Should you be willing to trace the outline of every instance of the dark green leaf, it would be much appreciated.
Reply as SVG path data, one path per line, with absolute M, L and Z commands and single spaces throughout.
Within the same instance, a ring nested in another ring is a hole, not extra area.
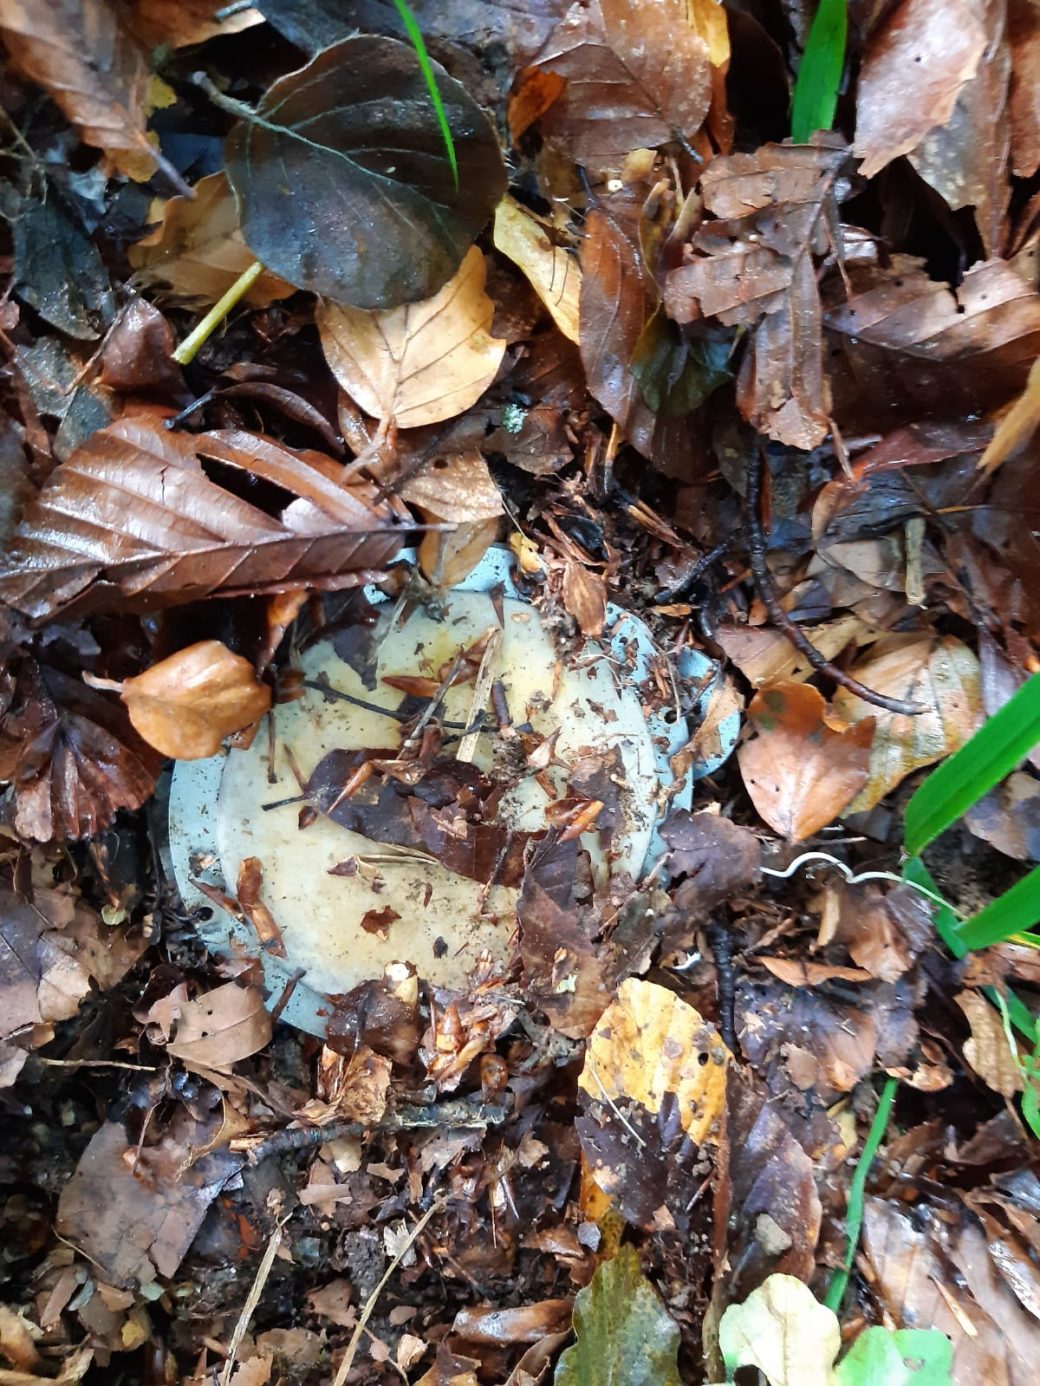
M 890 1331 L 880 1327 L 871 1327 L 861 1333 L 836 1369 L 836 1386 L 926 1386 L 950 1386 L 952 1366 L 952 1342 L 939 1330 L 905 1329 Z
M 700 336 L 688 340 L 680 326 L 659 311 L 646 324 L 637 343 L 630 367 L 648 407 L 656 413 L 679 417 L 690 413 L 707 399 L 709 395 L 732 375 L 727 366 L 731 349 L 731 341 L 728 335 Z
M 555 1386 L 678 1386 L 677 1354 L 680 1332 L 647 1279 L 641 1273 L 638 1253 L 631 1247 L 622 1247 L 615 1258 L 600 1265 L 590 1285 L 578 1293 L 574 1307 L 575 1344 L 563 1353 L 554 1375 Z
M 1032 927 L 1040 921 L 1040 866 L 1036 868 L 994 901 L 957 928 L 956 933 L 963 946 L 969 949 L 981 949 L 1005 940 Z
M 426 80 L 409 43 L 368 35 L 347 39 L 318 54 L 307 66 L 273 83 L 253 116 L 246 115 L 230 133 L 226 146 L 227 173 L 241 204 L 243 235 L 252 252 L 271 270 L 295 284 L 352 306 L 381 310 L 430 297 L 448 281 L 505 191 L 506 177 L 499 144 L 491 123 L 462 87 L 437 64 L 431 64 L 458 158 L 459 184 L 457 189 Z
M 805 144 L 817 130 L 830 130 L 833 122 L 845 56 L 847 25 L 847 0 L 820 0 L 806 43 L 797 75 L 792 111 L 792 139 L 795 144 Z
M 904 837 L 907 850 L 915 856 L 1018 765 L 1040 740 L 1040 674 L 1035 674 L 955 753 L 930 774 L 909 801 L 905 814 Z

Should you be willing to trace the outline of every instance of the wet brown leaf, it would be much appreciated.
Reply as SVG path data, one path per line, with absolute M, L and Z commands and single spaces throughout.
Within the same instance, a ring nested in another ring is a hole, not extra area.
M 874 725 L 869 717 L 841 731 L 828 724 L 826 704 L 821 694 L 807 683 L 785 682 L 759 692 L 747 710 L 755 735 L 738 749 L 738 761 L 745 784 L 757 810 L 768 824 L 794 843 L 811 836 L 843 812 L 866 783 Z
M 437 457 L 401 487 L 400 496 L 416 508 L 425 523 L 454 523 L 458 528 L 449 532 L 430 531 L 424 535 L 419 546 L 420 567 L 428 580 L 444 587 L 455 585 L 475 567 L 497 536 L 500 517 L 504 512 L 501 494 L 491 475 L 483 455 L 476 448 L 468 451 Z
M 485 292 L 486 262 L 480 249 L 471 246 L 457 272 L 434 297 L 386 311 L 370 312 L 320 300 L 316 316 L 326 360 L 340 384 L 366 414 L 406 429 L 452 418 L 473 405 L 497 374 L 507 342 L 489 335 L 495 306 Z
M 142 49 L 126 28 L 121 10 L 101 0 L 56 0 L 42 5 L 31 0 L 4 0 L 0 8 L 0 31 L 15 67 L 46 90 L 87 144 L 104 152 L 112 169 L 146 179 L 155 168 L 155 151 L 146 137 L 146 103 L 151 76 Z
M 151 796 L 162 761 L 132 728 L 126 710 L 116 701 L 51 666 L 27 658 L 17 665 L 15 696 L 0 726 L 0 778 L 12 783 L 14 795 L 13 827 L 24 840 L 46 841 L 94 836 L 105 828 L 119 809 L 137 809 Z
M 1009 108 L 1011 131 L 1012 171 L 1020 177 L 1031 177 L 1040 165 L 1040 13 L 1032 0 L 1009 0 L 1007 12 L 1008 38 L 1012 56 Z
M 1024 772 L 1015 772 L 1001 785 L 971 807 L 965 814 L 965 821 L 971 832 L 1007 855 L 1021 861 L 1040 861 L 1040 781 Z
M 174 48 L 203 43 L 212 38 L 237 33 L 262 22 L 263 17 L 257 9 L 249 8 L 221 19 L 214 17 L 216 7 L 208 0 L 133 0 L 126 20 L 141 42 L 150 48 L 165 45 Z
M 975 654 L 953 636 L 935 638 L 926 632 L 918 635 L 890 636 L 877 643 L 849 672 L 869 688 L 922 706 L 927 710 L 913 717 L 879 710 L 843 689 L 836 691 L 834 709 L 849 722 L 872 716 L 876 722 L 866 783 L 849 808 L 852 813 L 868 810 L 915 769 L 933 763 L 959 749 L 983 721 L 979 665 Z
M 286 953 L 281 931 L 273 915 L 261 898 L 263 875 L 262 863 L 258 857 L 244 857 L 240 863 L 236 885 L 236 899 L 240 909 L 252 925 L 265 952 L 271 955 L 284 958 Z
M 215 303 L 255 259 L 242 237 L 237 206 L 224 173 L 204 176 L 194 187 L 194 199 L 179 195 L 153 207 L 151 219 L 158 224 L 126 252 L 137 282 L 143 286 L 166 286 L 169 296 L 192 306 Z M 296 291 L 293 286 L 266 270 L 246 294 L 244 301 L 254 307 L 263 307 Z
M 1020 1059 L 1011 1051 L 1001 1014 L 979 991 L 970 990 L 958 993 L 953 999 L 963 1012 L 971 1029 L 971 1036 L 964 1044 L 964 1056 L 976 1073 L 994 1090 L 1009 1100 L 1024 1089 L 1024 1081 Z
M 256 987 L 242 987 L 232 981 L 193 1000 L 178 1003 L 171 1009 L 169 1017 L 175 1024 L 167 1043 L 167 1052 L 189 1067 L 199 1066 L 220 1071 L 227 1071 L 236 1063 L 263 1048 L 270 1039 L 272 1031 L 271 1016 L 265 1008 L 261 992 Z
M 579 303 L 581 271 L 575 258 L 553 242 L 538 218 L 508 195 L 499 205 L 495 215 L 494 240 L 496 248 L 516 263 L 523 272 L 546 307 L 560 331 L 571 341 L 579 342 Z
M 562 594 L 565 609 L 576 620 L 583 635 L 594 638 L 602 635 L 606 620 L 606 586 L 602 575 L 593 572 L 575 560 L 567 558 L 564 569 Z
M 716 639 L 727 655 L 754 687 L 759 688 L 775 683 L 791 681 L 801 682 L 814 674 L 813 668 L 781 631 L 771 627 L 723 625 L 716 631 Z M 825 658 L 834 659 L 865 629 L 863 621 L 854 613 L 816 625 L 802 625 L 803 631 Z
M 750 829 L 736 824 L 720 815 L 704 812 L 693 814 L 681 810 L 670 817 L 660 831 L 670 849 L 668 867 L 672 879 L 683 877 L 676 899 L 677 904 L 696 918 L 703 917 L 719 904 L 751 886 L 757 878 L 761 859 L 761 845 Z
M 88 679 L 94 686 L 114 687 L 125 704 L 135 730 L 162 755 L 184 760 L 201 759 L 216 754 L 225 737 L 255 723 L 271 707 L 271 689 L 257 679 L 253 665 L 218 641 L 208 640 L 190 646 L 117 685 Z
M 159 608 L 214 595 L 256 594 L 311 586 L 335 589 L 356 584 L 358 572 L 382 566 L 401 546 L 392 528 L 394 509 L 385 503 L 373 509 L 374 488 L 368 484 L 341 486 L 338 466 L 316 452 L 294 452 L 268 438 L 238 430 L 192 436 L 164 428 L 164 412 L 145 409 L 96 432 L 52 476 L 26 512 L 0 565 L 0 598 L 36 619 L 67 609 Z M 218 459 L 238 472 L 260 477 L 296 497 L 275 518 L 209 480 L 202 467 L 199 454 Z
M 586 7 L 573 5 L 532 64 L 564 77 L 568 85 L 540 120 L 542 132 L 562 138 L 577 162 L 597 169 L 620 165 L 625 155 L 638 148 L 651 148 L 678 139 L 693 140 L 706 116 L 711 99 L 711 69 L 706 41 L 692 22 L 684 0 L 655 0 L 651 3 L 635 3 L 631 0 L 594 0 Z
M 497 1308 L 490 1306 L 464 1308 L 456 1314 L 451 1331 L 468 1342 L 486 1345 L 538 1342 L 548 1334 L 557 1333 L 570 1326 L 571 1301 L 562 1299 L 550 1299 L 513 1308 Z
M 581 251 L 582 277 L 579 296 L 580 352 L 590 391 L 624 430 L 639 396 L 637 383 L 629 368 L 647 316 L 646 275 L 636 242 L 619 219 L 611 210 L 593 208 L 587 219 Z

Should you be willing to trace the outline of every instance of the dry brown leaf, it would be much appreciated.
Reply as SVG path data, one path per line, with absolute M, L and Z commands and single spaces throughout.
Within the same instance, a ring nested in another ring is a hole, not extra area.
M 372 1126 L 378 1123 L 386 1110 L 391 1078 L 391 1061 L 362 1044 L 349 1059 L 324 1046 L 319 1059 L 318 1076 L 318 1096 L 305 1104 L 297 1113 L 300 1119 L 316 1125 L 325 1125 L 334 1120 L 344 1120 Z
M 1010 456 L 1028 443 L 1040 425 L 1040 360 L 1036 360 L 1031 367 L 1024 391 L 1013 403 L 1001 419 L 995 433 L 978 462 L 979 469 L 991 474 Z
M 259 858 L 251 856 L 243 858 L 240 864 L 236 886 L 236 900 L 242 912 L 252 925 L 263 949 L 267 954 L 283 958 L 287 956 L 280 929 L 273 915 L 260 896 L 263 879 L 263 868 Z
M 958 750 L 983 721 L 980 669 L 976 655 L 952 635 L 936 638 L 928 633 L 890 636 L 879 642 L 865 658 L 848 671 L 863 684 L 877 691 L 924 706 L 925 712 L 912 717 L 877 709 L 841 688 L 834 697 L 834 709 L 849 722 L 871 717 L 876 723 L 866 784 L 850 806 L 850 812 L 861 812 L 870 808 L 915 769 L 931 764 Z
M 782 681 L 802 682 L 814 673 L 813 667 L 781 631 L 771 626 L 757 627 L 725 624 L 719 626 L 715 637 L 729 658 L 754 687 L 758 688 Z M 866 630 L 863 620 L 855 614 L 848 614 L 835 620 L 815 625 L 803 625 L 802 630 L 826 659 L 833 659 Z
M 725 1105 L 727 1069 L 731 1056 L 715 1030 L 698 1012 L 666 988 L 631 977 L 619 986 L 615 1000 L 606 1008 L 589 1039 L 578 1086 L 594 1100 L 609 1104 L 624 1100 L 635 1102 L 656 1115 L 665 1101 L 674 1102 L 679 1125 L 695 1146 L 713 1139 Z
M 576 620 L 583 635 L 594 638 L 602 635 L 606 620 L 606 587 L 602 575 L 593 572 L 575 560 L 567 558 L 564 569 L 562 594 L 565 609 Z
M 215 756 L 226 736 L 250 726 L 268 711 L 272 700 L 269 687 L 258 680 L 252 664 L 216 640 L 206 640 L 187 647 L 121 683 L 84 677 L 93 686 L 119 691 L 135 730 L 162 755 L 187 761 Z
M 34 1338 L 27 1321 L 22 1315 L 6 1305 L 0 1304 L 0 1355 L 17 1371 L 23 1373 L 32 1372 L 43 1363 L 35 1346 Z
M 19 70 L 47 91 L 86 144 L 104 151 L 113 169 L 145 180 L 155 168 L 155 150 L 146 136 L 146 105 L 151 77 L 142 48 L 125 28 L 121 7 L 102 0 L 0 0 L 0 32 L 12 61 Z
M 962 88 L 975 75 L 986 47 L 986 35 L 976 0 L 900 0 L 869 38 L 858 85 L 855 152 L 863 158 L 862 175 L 872 177 L 894 159 L 913 150 L 931 130 L 949 121 Z
M 224 173 L 205 176 L 194 187 L 195 198 L 176 196 L 152 209 L 156 226 L 126 252 L 137 282 L 144 286 L 167 285 L 171 297 L 192 305 L 214 304 L 255 260 L 242 237 L 238 208 Z M 256 308 L 296 292 L 293 286 L 266 270 L 246 294 L 243 301 Z
M 486 264 L 481 250 L 471 246 L 454 277 L 432 298 L 386 311 L 359 310 L 324 300 L 317 305 L 316 318 L 326 359 L 338 382 L 368 415 L 406 428 L 435 423 L 454 417 L 475 403 L 497 374 L 507 342 L 489 335 L 495 306 L 485 292 Z
M 449 587 L 459 582 L 476 566 L 497 537 L 500 517 L 504 512 L 501 494 L 480 451 L 474 448 L 466 452 L 438 457 L 400 488 L 400 497 L 413 505 L 425 523 L 451 523 L 457 525 L 453 531 L 431 531 L 424 534 L 419 547 L 419 565 L 425 577 L 438 586 Z
M 241 987 L 232 981 L 189 1002 L 180 1003 L 171 1011 L 177 1025 L 166 1051 L 189 1067 L 197 1065 L 220 1071 L 229 1069 L 237 1062 L 262 1049 L 270 1039 L 272 1031 L 271 1016 L 265 1008 L 261 992 L 255 987 Z
M 823 964 L 792 958 L 761 956 L 757 959 L 774 976 L 791 986 L 800 987 L 815 986 L 830 980 L 840 980 L 852 982 L 870 981 L 873 974 L 862 968 Z
M 494 225 L 494 242 L 497 249 L 514 261 L 524 273 L 562 333 L 573 342 L 579 342 L 579 301 L 581 273 L 577 260 L 553 242 L 539 219 L 508 195 L 497 207 Z
M 811 836 L 843 812 L 866 782 L 874 722 L 868 717 L 843 730 L 836 730 L 826 721 L 826 703 L 819 691 L 804 683 L 784 682 L 758 693 L 747 710 L 756 735 L 738 748 L 738 760 L 744 781 L 758 812 L 768 824 L 794 843 Z
M 220 7 L 211 0 L 133 0 L 127 14 L 127 23 L 142 43 L 151 48 L 163 45 L 174 48 L 203 43 L 215 37 L 234 34 L 264 22 L 264 17 L 257 8 L 249 8 L 218 20 L 213 15 Z
M 640 397 L 637 383 L 629 367 L 647 317 L 646 272 L 630 224 L 635 213 L 634 206 L 621 206 L 617 212 L 594 208 L 587 218 L 581 252 L 582 277 L 580 287 L 580 352 L 590 391 L 623 430 L 626 426 Z M 623 226 L 620 213 L 626 213 Z
M 1008 39 L 1012 54 L 1012 64 L 1009 103 L 1012 149 L 1012 171 L 1020 177 L 1031 177 L 1040 166 L 1040 12 L 1034 0 L 1009 0 L 1007 15 L 1008 23 Z
M 1017 1056 L 1012 1053 L 1001 1015 L 991 1003 L 976 990 L 964 990 L 952 998 L 963 1012 L 971 1029 L 971 1036 L 963 1045 L 964 1058 L 988 1086 L 1009 1100 L 1025 1088 L 1021 1064 Z
M 630 0 L 592 0 L 588 6 L 573 4 L 533 63 L 565 78 L 568 85 L 540 119 L 542 132 L 562 138 L 576 162 L 597 169 L 618 165 L 634 149 L 655 147 L 678 138 L 692 140 L 700 128 L 711 102 L 712 84 L 709 44 L 702 35 L 703 22 L 692 22 L 686 0 L 655 0 L 651 3 L 634 3 Z M 721 53 L 717 21 L 709 39 L 715 53 Z

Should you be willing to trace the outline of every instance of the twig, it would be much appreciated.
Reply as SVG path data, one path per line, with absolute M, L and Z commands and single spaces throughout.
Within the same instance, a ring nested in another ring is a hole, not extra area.
M 253 1314 L 259 1302 L 283 1238 L 283 1223 L 278 1223 L 269 1240 L 252 1285 L 235 1327 L 229 1347 L 227 1356 L 220 1378 L 220 1386 L 229 1386 L 237 1354 Z
M 340 700 L 345 701 L 364 710 L 383 715 L 402 724 L 410 722 L 414 719 L 416 713 L 407 713 L 370 702 L 338 689 L 322 679 L 303 679 L 302 686 L 320 692 L 330 700 Z M 458 721 L 442 720 L 441 724 L 445 729 L 465 731 L 470 730 L 470 724 Z
M 864 701 L 893 713 L 908 716 L 920 715 L 928 709 L 916 704 L 887 696 L 869 688 L 844 672 L 823 656 L 780 604 L 766 560 L 766 544 L 759 511 L 761 479 L 764 462 L 760 455 L 753 455 L 748 462 L 746 477 L 746 499 L 749 561 L 757 590 L 773 622 L 785 636 L 805 657 L 813 668 L 831 678 L 838 684 Z
M 836 1313 L 840 1308 L 849 1280 L 862 1227 L 864 1211 L 864 1197 L 866 1182 L 872 1165 L 888 1125 L 898 1083 L 897 1079 L 889 1077 L 885 1084 L 860 1157 L 850 1184 L 846 1219 L 847 1247 L 842 1266 L 835 1272 L 824 1300 L 825 1305 Z
M 484 651 L 474 684 L 474 690 L 468 716 L 468 729 L 459 744 L 455 758 L 461 762 L 472 763 L 485 722 L 484 715 L 494 675 L 494 665 L 503 634 L 499 627 L 491 627 L 488 632 Z
M 36 1056 L 36 1062 L 45 1065 L 63 1067 L 84 1067 L 107 1068 L 144 1072 L 159 1072 L 158 1066 L 146 1065 L 117 1061 L 82 1059 L 58 1059 Z
M 224 319 L 249 291 L 265 269 L 261 262 L 254 260 L 202 319 L 173 353 L 173 360 L 180 365 L 186 365 L 192 361 L 200 348 Z
M 370 1295 L 362 1311 L 334 1380 L 333 1386 L 344 1386 L 355 1357 L 360 1340 L 380 1294 L 388 1281 L 396 1270 L 405 1256 L 433 1216 L 444 1208 L 446 1202 L 442 1199 L 437 1199 L 420 1219 L 389 1265 L 385 1273 Z

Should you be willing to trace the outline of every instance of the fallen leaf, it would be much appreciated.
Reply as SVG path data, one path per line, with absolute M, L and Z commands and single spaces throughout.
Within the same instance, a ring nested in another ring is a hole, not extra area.
M 87 236 L 82 224 L 58 192 L 54 189 L 43 202 L 30 198 L 23 199 L 14 223 L 14 288 L 19 297 L 63 333 L 84 340 L 96 340 L 114 318 L 114 304 L 109 276 L 94 242 Z
M 470 1307 L 461 1309 L 454 1318 L 451 1331 L 468 1342 L 490 1346 L 505 1344 L 538 1342 L 548 1334 L 556 1333 L 568 1327 L 571 1319 L 571 1301 L 564 1299 L 550 1299 L 513 1308 L 497 1308 L 493 1306 Z
M 193 189 L 194 197 L 176 196 L 153 208 L 151 219 L 157 223 L 149 233 L 126 250 L 137 283 L 145 287 L 165 286 L 170 296 L 191 306 L 215 303 L 256 259 L 242 237 L 237 204 L 224 172 L 201 178 Z M 244 301 L 254 307 L 263 307 L 296 291 L 293 285 L 265 270 L 244 296 Z
M 715 637 L 728 657 L 755 688 L 788 681 L 802 682 L 815 673 L 812 665 L 791 643 L 783 632 L 773 627 L 753 627 L 732 624 L 719 626 Z M 803 632 L 826 659 L 834 660 L 865 628 L 860 616 L 849 614 L 835 620 L 815 625 L 803 624 Z
M 176 1020 L 175 1030 L 167 1043 L 167 1052 L 190 1068 L 197 1066 L 225 1072 L 239 1061 L 262 1049 L 271 1038 L 272 1022 L 260 991 L 254 987 L 243 987 L 231 982 L 189 1001 L 177 1005 L 173 1013 Z
M 497 374 L 507 343 L 489 335 L 495 306 L 485 292 L 486 264 L 481 250 L 471 246 L 455 275 L 431 298 L 385 311 L 369 312 L 322 300 L 315 315 L 326 358 L 339 383 L 366 413 L 404 428 L 439 422 L 459 414 L 474 404 Z
M 257 121 L 246 117 L 231 130 L 225 149 L 227 174 L 239 200 L 244 239 L 258 260 L 291 283 L 355 308 L 383 310 L 432 297 L 451 279 L 504 192 L 506 177 L 498 140 L 491 123 L 459 82 L 431 59 L 432 72 L 453 140 L 458 166 L 457 186 L 424 76 L 411 44 L 369 34 L 346 39 L 318 53 L 306 66 L 275 81 L 256 108 Z M 284 196 L 287 181 L 297 190 L 292 198 Z
M 761 860 L 761 844 L 751 831 L 717 814 L 680 811 L 670 816 L 661 829 L 661 834 L 670 849 L 667 864 L 672 880 L 683 878 L 676 897 L 678 906 L 696 918 L 703 918 L 722 902 L 732 900 L 737 893 L 752 886 L 758 877 Z
M 676 140 L 691 142 L 703 123 L 711 101 L 711 69 L 707 43 L 690 19 L 685 0 L 657 0 L 651 4 L 633 4 L 628 0 L 593 0 L 586 6 L 572 5 L 531 66 L 566 78 L 565 90 L 540 119 L 542 133 L 561 138 L 577 163 L 597 169 L 618 166 L 633 149 L 651 148 Z
M 1008 37 L 1012 58 L 1008 113 L 1011 127 L 1012 170 L 1018 177 L 1031 177 L 1040 166 L 1040 15 L 1031 0 L 1010 0 L 1007 13 Z
M 867 811 L 914 770 L 950 755 L 966 742 L 983 720 L 979 663 L 974 653 L 952 635 L 936 638 L 926 633 L 886 637 L 875 645 L 867 656 L 848 671 L 858 680 L 874 690 L 921 705 L 926 711 L 913 717 L 884 711 L 839 688 L 834 696 L 834 710 L 850 723 L 868 717 L 876 721 L 866 784 L 848 808 L 851 813 Z
M 101 0 L 58 0 L 41 6 L 31 0 L 4 0 L 0 8 L 0 31 L 15 67 L 47 91 L 86 144 L 104 151 L 111 168 L 146 179 L 155 168 L 155 152 L 145 132 L 146 104 L 151 76 L 145 61 L 144 52 L 126 28 L 121 10 Z
M 991 474 L 1011 455 L 1028 443 L 1040 425 L 1040 359 L 1031 366 L 1025 389 L 1001 419 L 991 440 L 986 447 L 978 463 L 979 469 Z
M 892 1331 L 875 1325 L 860 1333 L 835 1370 L 836 1386 L 872 1386 L 883 1382 L 885 1386 L 951 1386 L 952 1346 L 948 1338 L 937 1330 L 913 1329 L 899 1329 Z
M 375 1053 L 367 1045 L 361 1044 L 349 1059 L 325 1046 L 320 1055 L 318 1073 L 318 1094 L 296 1112 L 299 1119 L 317 1125 L 325 1125 L 333 1121 L 357 1122 L 367 1126 L 374 1126 L 381 1120 L 386 1110 L 391 1080 L 391 1061 Z
M 149 48 L 165 45 L 174 48 L 203 43 L 213 38 L 238 33 L 262 22 L 264 18 L 258 9 L 249 7 L 219 19 L 215 18 L 212 0 L 132 0 L 126 22 L 143 44 Z
M 749 706 L 748 713 L 755 735 L 739 747 L 737 755 L 743 779 L 758 812 L 768 824 L 794 843 L 809 838 L 840 815 L 866 783 L 874 725 L 869 717 L 842 731 L 835 730 L 826 720 L 826 704 L 821 694 L 807 683 L 785 682 L 760 691 Z
M 677 1359 L 680 1332 L 652 1286 L 641 1272 L 638 1252 L 631 1246 L 622 1246 L 614 1258 L 599 1265 L 591 1284 L 578 1292 L 573 1309 L 576 1342 L 561 1355 L 554 1378 L 556 1386 L 679 1386 Z
M 162 761 L 134 730 L 124 707 L 54 667 L 27 658 L 17 662 L 15 694 L 0 723 L 0 778 L 12 784 L 14 797 L 13 827 L 23 840 L 45 842 L 67 838 L 93 837 L 106 828 L 119 809 L 137 809 L 151 796 Z
M 597 638 L 602 635 L 606 620 L 606 586 L 602 576 L 589 570 L 582 564 L 572 559 L 567 559 L 564 567 L 562 593 L 564 606 L 568 613 L 575 619 L 582 634 L 591 638 Z
M 974 835 L 986 841 L 1006 855 L 1021 861 L 1040 861 L 1040 781 L 1025 772 L 1015 772 L 1003 783 L 965 811 L 965 822 Z
M 988 1086 L 1010 1100 L 1025 1087 L 1020 1057 L 1012 1052 L 1001 1016 L 997 1009 L 977 991 L 969 990 L 958 993 L 953 999 L 963 1012 L 971 1029 L 971 1036 L 963 1045 L 965 1059 Z
M 587 218 L 581 250 L 582 276 L 579 293 L 580 353 L 589 389 L 623 430 L 627 427 L 634 404 L 639 396 L 638 385 L 629 368 L 647 316 L 647 292 L 646 274 L 637 245 L 628 225 L 635 208 L 620 208 L 626 212 L 625 225 L 615 211 L 593 207 Z
M 191 645 L 119 684 L 86 676 L 89 684 L 118 691 L 137 733 L 164 756 L 186 760 L 207 758 L 217 753 L 225 737 L 255 723 L 271 707 L 271 689 L 258 680 L 251 662 L 233 653 L 219 641 L 207 640 Z
M 372 505 L 375 488 L 369 484 L 342 486 L 338 480 L 339 466 L 316 452 L 294 452 L 268 438 L 236 429 L 195 436 L 166 429 L 162 410 L 144 410 L 97 431 L 52 476 L 26 511 L 0 564 L 0 597 L 35 620 L 71 609 L 158 608 L 210 596 L 284 591 L 309 586 L 335 589 L 356 584 L 358 572 L 382 566 L 400 547 L 393 504 Z M 239 472 L 259 476 L 297 497 L 275 518 L 208 479 L 199 455 L 215 458 Z
M 502 201 L 495 212 L 494 241 L 496 248 L 516 263 L 522 270 L 564 336 L 576 343 L 580 341 L 579 322 L 579 302 L 581 273 L 577 260 L 561 247 L 554 244 L 539 219 L 508 195 Z
M 719 1347 L 730 1378 L 742 1367 L 756 1367 L 763 1372 L 771 1386 L 833 1386 L 831 1369 L 841 1347 L 841 1333 L 836 1313 L 817 1301 L 808 1286 L 790 1275 L 773 1274 L 741 1304 L 728 1307 L 719 1324 Z
M 800 959 L 762 956 L 758 960 L 773 975 L 793 987 L 813 987 L 830 980 L 840 980 L 852 982 L 869 981 L 873 974 L 866 969 L 817 963 Z
M 267 954 L 283 958 L 287 956 L 281 931 L 270 910 L 260 897 L 263 877 L 262 863 L 258 857 L 244 857 L 240 863 L 236 885 L 236 901 L 242 912 L 252 925 L 262 948 Z

